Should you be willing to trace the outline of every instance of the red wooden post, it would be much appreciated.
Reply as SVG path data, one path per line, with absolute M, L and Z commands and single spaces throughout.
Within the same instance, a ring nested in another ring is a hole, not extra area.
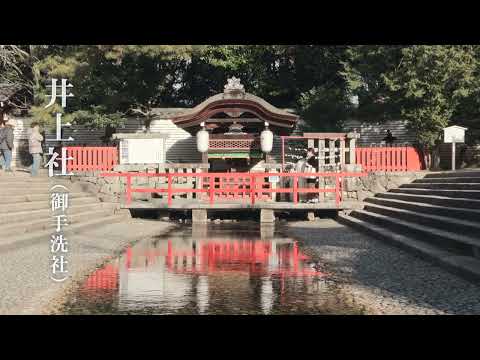
M 362 149 L 357 147 L 355 150 L 355 158 L 356 164 L 361 165 L 365 169 L 364 165 L 362 161 Z
M 393 147 L 392 156 L 392 171 L 397 171 L 397 160 L 396 162 L 397 157 L 398 149 L 397 147 Z
M 337 175 L 335 175 L 335 190 L 336 206 L 339 207 L 340 203 L 340 191 L 339 176 Z
M 89 148 L 88 155 L 88 164 L 89 170 L 94 170 L 94 165 L 95 165 L 93 161 L 93 154 L 96 149 L 94 148 Z
M 119 161 L 118 156 L 118 148 L 114 147 L 116 148 L 113 148 L 114 156 L 114 164 L 113 164 L 114 166 L 118 165 Z M 112 168 L 109 170 L 113 170 L 113 166 Z
M 250 190 L 251 204 L 254 205 L 255 203 L 256 189 L 255 174 L 251 173 L 250 176 Z
M 129 269 L 131 265 L 132 257 L 132 250 L 130 246 L 127 248 L 126 265 L 127 269 Z
M 127 204 L 128 206 L 131 202 L 131 196 L 132 198 L 131 191 L 131 175 L 129 174 L 126 175 L 127 179 L 126 189 L 127 197 Z
M 296 240 L 293 244 L 293 250 L 292 254 L 294 269 L 294 271 L 297 271 L 298 269 L 298 246 Z
M 214 178 L 211 174 L 209 180 L 209 184 L 210 190 L 209 188 L 210 194 L 210 204 L 212 205 L 214 202 Z
M 94 150 L 96 151 L 93 151 L 93 170 L 107 170 L 102 168 L 101 169 L 101 165 L 103 165 L 98 162 L 98 155 L 99 151 L 98 150 Z
M 225 198 L 228 198 L 228 193 L 227 191 L 223 192 L 224 188 L 224 179 L 221 175 L 219 178 L 219 188 L 220 192 L 218 194 L 218 198 L 221 200 L 225 195 Z M 228 181 L 227 179 L 227 183 L 228 185 Z
M 293 201 L 294 203 L 298 203 L 298 177 L 294 175 L 293 178 Z
M 172 176 L 169 172 L 167 175 L 168 187 L 168 205 L 171 206 L 172 202 Z
M 282 172 L 286 171 L 285 170 L 285 140 L 284 136 L 281 136 L 281 143 L 282 159 Z
M 403 171 L 402 159 L 402 155 L 403 147 L 399 147 L 397 148 L 396 163 L 396 171 Z
M 97 158 L 99 168 L 100 168 L 104 171 L 109 171 L 108 164 L 106 161 L 106 156 L 108 149 L 109 148 L 101 148 L 103 149 L 99 149 L 98 154 L 98 160 Z
M 384 153 L 385 151 L 385 171 L 390 171 L 390 157 L 391 149 L 390 147 L 386 147 Z
M 387 147 L 387 171 L 391 171 L 393 170 L 392 166 L 392 162 L 393 152 L 394 148 L 389 147 L 388 149 Z

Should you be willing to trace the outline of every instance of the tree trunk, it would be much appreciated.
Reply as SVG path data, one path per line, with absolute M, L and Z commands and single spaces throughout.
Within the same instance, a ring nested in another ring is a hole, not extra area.
M 438 145 L 436 145 L 432 147 L 431 154 L 431 159 L 430 170 L 440 170 L 440 146 Z

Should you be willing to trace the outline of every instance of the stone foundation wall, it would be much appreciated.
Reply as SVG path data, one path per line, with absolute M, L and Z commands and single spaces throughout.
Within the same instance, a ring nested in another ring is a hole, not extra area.
M 428 173 L 424 171 L 420 171 L 418 172 L 370 172 L 367 176 L 354 178 L 346 178 L 343 183 L 343 196 L 344 200 L 357 200 L 361 201 L 378 193 L 382 193 L 398 187 L 404 184 L 413 182 L 414 180 L 423 178 Z

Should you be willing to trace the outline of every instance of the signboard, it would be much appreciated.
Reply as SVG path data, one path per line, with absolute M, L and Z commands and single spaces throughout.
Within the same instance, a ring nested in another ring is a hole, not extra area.
M 122 139 L 120 143 L 120 164 L 152 164 L 163 163 L 165 162 L 164 139 L 158 138 L 153 139 Z
M 444 142 L 447 143 L 464 143 L 465 141 L 465 131 L 468 129 L 460 126 L 449 126 L 451 127 L 444 128 Z
M 456 148 L 456 143 L 465 143 L 465 132 L 467 128 L 455 125 L 445 128 L 444 129 L 444 143 L 452 143 L 452 155 L 451 160 L 452 164 L 451 168 L 454 172 L 456 165 L 456 154 L 455 156 Z
M 269 182 L 272 183 L 278 183 L 280 181 L 280 177 L 278 176 L 269 176 Z

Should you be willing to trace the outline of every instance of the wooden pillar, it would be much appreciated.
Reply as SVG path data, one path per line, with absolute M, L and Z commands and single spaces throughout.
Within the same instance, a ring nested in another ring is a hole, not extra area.
M 308 139 L 307 142 L 307 148 L 313 148 L 315 147 L 314 143 L 314 139 Z
M 207 223 L 208 219 L 207 214 L 207 210 L 205 209 L 192 209 L 192 223 L 198 224 L 199 223 Z
M 325 140 L 320 138 L 318 146 L 319 152 L 318 151 L 319 157 L 319 170 L 322 171 L 325 164 Z
M 208 152 L 204 152 L 203 154 L 202 152 L 202 163 L 204 164 L 208 164 Z
M 345 165 L 345 139 L 343 138 L 341 139 L 340 140 L 340 163 L 342 167 Z
M 356 140 L 355 138 L 351 138 L 350 140 L 349 149 L 349 164 L 356 164 Z
M 275 221 L 274 209 L 261 209 L 260 212 L 260 223 L 274 223 Z
M 323 139 L 319 139 L 318 145 L 319 151 L 319 172 L 323 172 L 325 169 L 325 140 Z M 319 188 L 325 188 L 324 179 L 324 177 L 319 177 Z M 318 195 L 320 201 L 324 200 L 325 196 L 325 193 L 321 192 Z

